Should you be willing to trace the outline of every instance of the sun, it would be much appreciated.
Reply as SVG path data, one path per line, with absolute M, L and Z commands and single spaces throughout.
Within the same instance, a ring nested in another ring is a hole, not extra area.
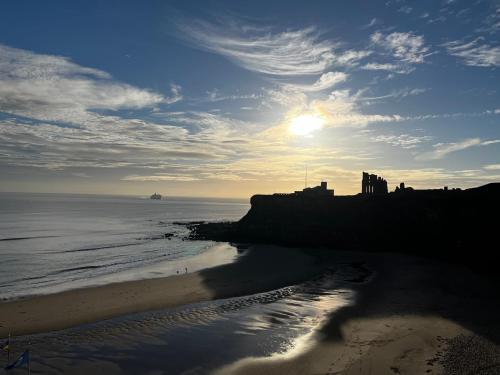
M 309 114 L 305 114 L 296 117 L 291 120 L 288 130 L 292 133 L 296 135 L 305 136 L 309 135 L 313 132 L 319 130 L 323 127 L 325 120 L 319 116 Z

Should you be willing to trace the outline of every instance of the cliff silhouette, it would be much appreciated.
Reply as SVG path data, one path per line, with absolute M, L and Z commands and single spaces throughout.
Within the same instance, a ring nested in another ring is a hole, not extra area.
M 395 192 L 380 194 L 360 194 L 352 196 L 333 196 L 333 191 L 329 194 L 297 192 L 290 194 L 254 195 L 251 199 L 251 209 L 240 221 L 232 223 L 206 223 L 195 225 L 191 228 L 193 238 L 235 242 L 266 243 L 298 247 L 325 247 L 342 250 L 381 251 L 411 253 L 456 260 L 462 262 L 476 261 L 487 262 L 494 259 L 498 250 L 498 235 L 500 208 L 500 183 L 492 183 L 480 187 L 463 190 L 457 189 L 415 190 L 403 187 Z

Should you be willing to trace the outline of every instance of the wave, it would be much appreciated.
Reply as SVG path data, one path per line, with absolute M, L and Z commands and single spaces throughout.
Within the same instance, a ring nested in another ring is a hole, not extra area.
M 163 254 L 159 254 L 158 256 L 154 257 L 135 259 L 120 262 L 108 263 L 100 265 L 87 265 L 62 269 L 46 273 L 46 274 L 21 278 L 16 279 L 7 281 L 10 284 L 1 284 L 0 287 L 5 287 L 9 285 L 14 285 L 19 282 L 26 281 L 30 281 L 31 285 L 39 284 L 43 284 L 53 280 L 47 280 L 39 282 L 31 282 L 35 280 L 41 280 L 46 279 L 50 277 L 73 272 L 107 268 L 115 266 L 120 266 L 133 264 L 140 263 L 149 263 L 154 261 L 168 256 L 172 257 L 172 260 L 179 258 L 178 254 L 183 254 L 183 251 L 174 251 L 169 253 Z M 68 280 L 61 280 L 61 284 L 62 283 Z M 123 269 L 119 270 L 122 271 Z
M 0 241 L 16 241 L 33 239 L 52 238 L 60 237 L 61 236 L 52 235 L 48 236 L 39 236 L 21 237 L 0 238 Z
M 55 252 L 49 252 L 52 254 L 56 254 L 71 253 L 78 252 L 93 251 L 106 249 L 124 247 L 139 245 L 143 244 L 143 242 L 134 242 L 132 243 L 127 243 L 108 245 L 99 246 L 87 248 L 76 249 L 66 250 Z

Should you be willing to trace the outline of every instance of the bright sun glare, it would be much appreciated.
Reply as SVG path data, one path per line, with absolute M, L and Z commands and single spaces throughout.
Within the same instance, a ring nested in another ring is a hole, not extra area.
M 294 118 L 290 123 L 289 127 L 289 131 L 294 134 L 304 136 L 309 135 L 313 132 L 321 129 L 325 121 L 320 117 L 316 115 L 301 115 Z

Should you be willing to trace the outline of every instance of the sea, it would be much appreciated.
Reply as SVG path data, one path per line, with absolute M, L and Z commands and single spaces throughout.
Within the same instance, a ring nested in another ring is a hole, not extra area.
M 323 330 L 334 323 L 338 312 L 355 303 L 357 284 L 364 282 L 372 274 L 356 264 L 340 263 L 310 280 L 257 294 L 194 303 L 182 306 L 126 315 L 52 332 L 12 337 L 10 341 L 10 360 L 4 355 L 4 364 L 12 362 L 29 348 L 29 371 L 41 374 L 164 374 L 203 375 L 246 361 L 286 361 L 305 352 L 325 336 Z M 0 193 L 0 299 L 7 300 L 108 283 L 166 276 L 198 270 L 236 261 L 240 255 L 232 244 L 188 240 L 186 222 L 238 220 L 249 210 L 249 202 L 244 200 L 169 197 L 164 200 L 152 200 L 142 197 Z
M 229 244 L 206 241 L 190 241 L 186 239 L 189 231 L 184 223 L 198 221 L 231 221 L 240 219 L 250 208 L 248 200 L 168 197 L 162 200 L 152 200 L 147 197 L 54 194 L 0 193 L 0 299 L 11 299 L 117 282 L 167 276 L 194 271 L 234 261 L 238 257 L 237 249 Z

